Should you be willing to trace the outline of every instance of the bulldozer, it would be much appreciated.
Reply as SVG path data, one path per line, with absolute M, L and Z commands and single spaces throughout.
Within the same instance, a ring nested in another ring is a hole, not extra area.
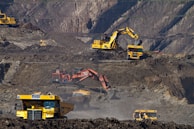
M 153 121 L 157 121 L 159 116 L 157 116 L 157 110 L 152 110 L 148 109 L 150 110 L 140 109 L 138 109 L 134 111 L 133 115 L 133 119 L 137 121 L 149 120 Z
M 22 104 L 20 108 L 22 108 L 17 110 L 17 107 L 19 107 L 16 103 L 15 107 L 16 111 L 16 117 L 23 118 L 21 119 L 36 120 L 55 119 L 57 119 L 61 118 L 62 119 L 67 118 L 65 115 L 74 109 L 74 105 L 70 103 L 64 102 L 63 102 L 59 96 L 55 95 L 51 94 L 53 93 L 42 94 L 39 92 L 37 93 L 29 94 L 25 94 L 17 95 L 17 100 L 21 100 Z
M 17 23 L 15 18 L 14 17 L 10 17 L 6 15 L 6 14 L 1 12 L 1 9 L 0 12 L 0 25 L 4 25 L 13 26 L 17 26 Z
M 127 59 L 142 59 L 140 58 L 144 55 L 143 50 L 142 42 L 143 41 L 139 40 L 139 35 L 134 32 L 134 30 L 128 27 L 125 28 L 119 29 L 113 32 L 111 36 L 110 37 L 105 34 L 104 38 L 100 40 L 94 40 L 91 46 L 93 50 L 94 49 L 108 51 L 112 50 L 117 51 L 120 49 L 123 51 L 127 50 L 126 55 L 127 55 Z M 126 34 L 132 38 L 133 39 L 135 39 L 135 42 L 127 45 L 127 48 L 123 48 L 119 45 L 118 41 L 118 37 L 121 35 L 125 35 Z

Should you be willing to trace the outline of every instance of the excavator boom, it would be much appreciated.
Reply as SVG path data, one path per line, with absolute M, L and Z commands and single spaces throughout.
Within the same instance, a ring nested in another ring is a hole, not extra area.
M 111 87 L 109 84 L 109 82 L 106 76 L 105 75 L 101 75 L 99 76 L 99 80 L 101 83 L 103 88 L 106 90 L 110 89 Z
M 66 72 L 62 71 L 58 69 L 57 69 L 55 73 L 52 73 L 52 80 L 53 82 L 62 83 L 75 82 L 77 83 L 82 81 L 90 77 L 90 78 L 95 79 L 101 82 L 101 84 L 104 90 L 108 91 L 111 87 L 109 84 L 109 82 L 106 76 L 104 75 L 99 74 L 94 70 L 90 68 L 87 69 L 83 69 L 71 75 Z
M 138 34 L 135 34 L 134 30 L 130 29 L 132 28 L 127 27 L 125 28 L 117 30 L 122 34 L 127 34 L 132 38 L 137 40 L 139 38 Z

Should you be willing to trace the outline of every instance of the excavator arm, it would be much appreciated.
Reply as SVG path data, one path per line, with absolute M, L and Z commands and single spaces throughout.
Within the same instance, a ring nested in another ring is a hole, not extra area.
M 82 81 L 88 78 L 89 77 L 93 78 L 93 79 L 97 78 L 96 79 L 101 82 L 101 84 L 105 91 L 106 89 L 106 91 L 110 88 L 112 87 L 109 85 L 109 82 L 106 76 L 105 75 L 97 74 L 99 73 L 94 70 L 89 68 L 87 69 L 85 69 L 77 73 L 72 75 L 72 79 L 80 78 L 78 82 Z
M 109 82 L 106 76 L 104 75 L 100 75 L 99 77 L 99 81 L 100 81 L 102 86 L 106 91 L 110 89 L 111 87 L 109 84 Z
M 16 19 L 13 17 L 9 17 L 4 13 L 1 12 L 1 9 L 0 12 L 0 25 L 16 25 L 17 23 L 16 24 Z
M 127 27 L 126 28 L 120 29 L 117 31 L 121 34 L 127 34 L 132 38 L 136 40 L 139 38 L 138 34 L 135 33 L 134 30 L 130 29 L 132 28 Z
M 99 73 L 94 70 L 89 68 L 88 69 L 84 69 L 71 75 L 65 72 L 58 69 L 57 69 L 55 73 L 52 73 L 53 82 L 64 83 L 71 82 L 75 82 L 77 83 L 82 81 L 90 77 L 90 78 L 95 79 L 96 79 L 101 82 L 101 84 L 104 90 L 106 90 L 106 91 L 112 87 L 109 84 L 109 82 L 106 76 L 105 75 L 97 74 Z

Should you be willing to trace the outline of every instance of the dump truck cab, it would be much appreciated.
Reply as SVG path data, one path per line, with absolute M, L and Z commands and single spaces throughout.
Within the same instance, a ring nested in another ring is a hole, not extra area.
M 128 59 L 137 60 L 142 59 L 144 55 L 143 48 L 143 46 L 141 45 L 128 45 L 127 48 L 127 59 L 130 60 Z
M 16 116 L 22 118 L 22 119 L 37 120 L 43 119 L 43 120 L 47 119 L 60 118 L 65 118 L 65 114 L 66 114 L 74 109 L 74 105 L 69 103 L 63 102 L 61 101 L 60 97 L 52 94 L 48 94 L 44 95 L 40 94 L 33 94 L 29 95 L 17 95 L 17 99 L 22 101 L 22 109 L 16 111 Z
M 157 111 L 158 110 L 135 110 L 133 114 L 133 119 L 137 121 L 141 121 L 147 119 L 154 121 L 158 120 Z

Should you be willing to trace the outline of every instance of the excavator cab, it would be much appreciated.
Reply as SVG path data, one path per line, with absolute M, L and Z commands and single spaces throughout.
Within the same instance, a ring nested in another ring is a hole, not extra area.
M 73 96 L 89 96 L 91 94 L 89 90 L 86 90 L 81 89 L 73 91 Z
M 92 49 L 107 50 L 115 50 L 117 47 L 116 40 L 118 32 L 117 31 L 113 32 L 113 33 L 110 37 L 106 34 L 105 34 L 103 39 L 99 40 L 94 40 L 91 46 L 92 46 Z

